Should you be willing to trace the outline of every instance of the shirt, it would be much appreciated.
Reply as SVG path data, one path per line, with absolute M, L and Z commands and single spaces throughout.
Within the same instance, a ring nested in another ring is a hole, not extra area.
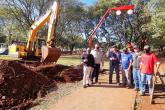
M 128 68 L 130 64 L 131 61 L 132 63 L 132 53 L 131 55 L 128 51 L 127 53 L 121 53 L 121 60 L 122 68 L 124 69 L 128 69 Z
M 120 64 L 121 57 L 121 53 L 117 51 L 116 52 L 112 51 L 110 51 L 108 55 L 109 61 L 110 59 L 110 64 L 113 65 Z
M 85 66 L 89 66 L 94 67 L 94 58 L 92 54 L 86 54 L 86 53 L 82 55 L 83 62 Z
M 93 55 L 95 62 L 95 64 L 100 64 L 102 60 L 103 54 L 103 52 L 99 50 L 93 49 L 91 52 L 92 56 Z
M 143 54 L 141 57 L 141 72 L 145 74 L 154 74 L 154 64 L 158 61 L 156 57 L 153 53 L 149 53 L 147 54 Z
M 131 56 L 133 56 L 133 65 L 132 63 L 133 67 L 133 68 L 137 68 L 137 70 L 140 66 L 141 53 L 142 54 L 141 52 L 137 52 L 139 53 L 135 53 Z

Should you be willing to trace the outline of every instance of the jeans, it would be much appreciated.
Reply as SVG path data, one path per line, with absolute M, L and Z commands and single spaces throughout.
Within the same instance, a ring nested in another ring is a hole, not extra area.
M 152 78 L 154 77 L 150 74 L 146 74 L 142 73 L 141 76 L 141 84 L 142 82 L 141 87 L 141 91 L 142 95 L 144 95 L 146 90 L 146 83 L 148 82 L 149 89 L 149 93 L 151 97 L 152 95 L 153 83 Z
M 99 82 L 98 81 L 99 73 L 100 68 L 100 64 L 96 64 L 95 63 L 93 72 L 92 77 L 92 83 L 95 76 L 95 83 Z
M 135 88 L 136 89 L 138 90 L 139 89 L 140 91 L 141 87 L 141 83 L 140 76 L 140 72 L 138 68 L 133 68 L 133 77 Z
M 89 77 L 90 81 L 89 84 L 92 84 L 93 80 L 92 79 L 94 68 L 95 67 L 91 67 L 91 71 Z
M 130 69 L 131 81 L 131 85 L 133 86 L 134 85 L 133 74 L 133 67 L 132 65 Z
M 122 85 L 126 85 L 126 83 L 129 88 L 131 85 L 131 74 L 130 70 L 124 69 L 122 71 Z
M 110 68 L 109 77 L 109 83 L 112 83 L 112 78 L 114 69 L 115 69 L 116 75 L 116 79 L 117 83 L 120 83 L 119 68 L 119 64 L 115 64 L 115 65 L 110 64 Z

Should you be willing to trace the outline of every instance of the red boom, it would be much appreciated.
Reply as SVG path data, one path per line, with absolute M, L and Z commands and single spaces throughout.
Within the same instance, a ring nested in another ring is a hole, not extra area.
M 92 44 L 93 36 L 96 31 L 100 25 L 101 25 L 105 18 L 106 16 L 107 18 L 107 14 L 108 16 L 111 11 L 124 10 L 128 10 L 132 9 L 133 10 L 134 9 L 134 5 L 125 5 L 127 6 L 122 6 L 109 9 L 111 8 L 109 8 L 102 17 L 99 22 L 96 26 L 92 32 L 90 36 L 89 44 L 89 48 L 92 48 Z

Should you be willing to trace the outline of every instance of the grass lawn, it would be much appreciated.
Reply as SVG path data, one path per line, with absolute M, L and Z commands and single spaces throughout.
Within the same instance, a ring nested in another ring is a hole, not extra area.
M 71 65 L 77 65 L 81 64 L 81 60 L 80 56 L 76 55 L 78 56 L 75 55 L 71 55 L 73 56 L 61 56 L 58 61 L 57 64 L 61 64 L 70 66 Z M 101 68 L 108 69 L 109 69 L 109 63 L 106 59 L 106 61 L 104 61 L 104 66 L 102 67 L 101 65 Z
M 68 66 L 73 65 L 77 65 L 81 64 L 81 60 L 80 56 L 61 56 L 57 62 L 57 64 L 68 65 Z
M 19 58 L 13 57 L 6 55 L 0 55 L 0 59 L 3 60 L 19 60 Z
M 79 65 L 81 63 L 81 59 L 80 56 L 76 56 L 74 55 L 72 56 L 61 56 L 58 61 L 57 63 L 59 64 L 68 65 Z M 3 60 L 20 60 L 20 58 L 17 58 L 6 55 L 0 55 L 0 59 Z
M 77 65 L 81 64 L 81 60 L 82 61 L 80 57 L 81 56 L 75 55 L 70 55 L 66 56 L 61 56 L 57 62 L 57 64 L 68 65 L 68 66 L 73 65 Z M 0 55 L 0 59 L 7 60 L 19 60 L 19 58 L 15 58 L 10 56 L 4 55 Z M 104 64 L 105 65 L 101 68 L 108 69 L 109 67 L 108 61 L 105 61 Z

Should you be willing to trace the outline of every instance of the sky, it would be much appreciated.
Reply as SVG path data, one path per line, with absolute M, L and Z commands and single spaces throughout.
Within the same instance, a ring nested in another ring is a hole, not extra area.
M 85 3 L 87 5 L 92 5 L 98 0 L 81 0 L 81 2 Z

